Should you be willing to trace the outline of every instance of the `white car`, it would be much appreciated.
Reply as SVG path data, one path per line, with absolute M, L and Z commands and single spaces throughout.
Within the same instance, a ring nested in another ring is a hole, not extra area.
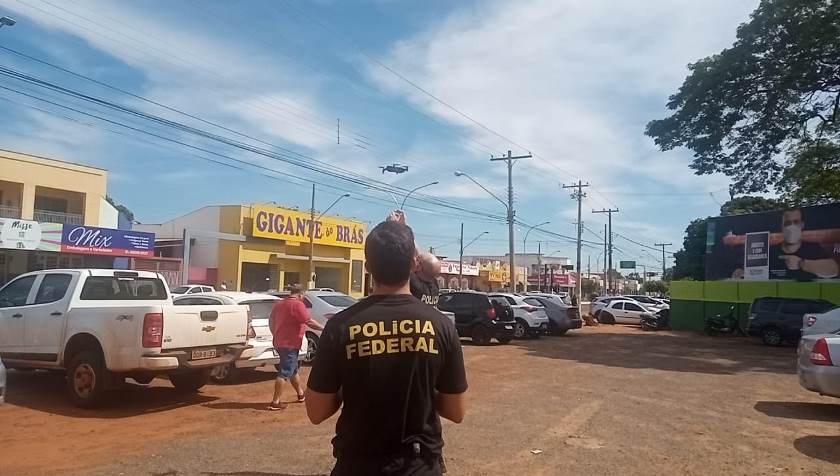
M 234 362 L 247 348 L 248 312 L 239 306 L 173 306 L 165 280 L 160 274 L 147 271 L 101 269 L 50 269 L 20 275 L 0 289 L 0 356 L 10 368 L 59 370 L 65 372 L 68 395 L 76 406 L 91 408 L 103 403 L 107 392 L 129 377 L 142 384 L 149 383 L 156 375 L 166 375 L 178 390 L 196 392 L 205 384 L 213 367 Z
M 309 309 L 312 319 L 316 321 L 323 326 L 329 318 L 333 317 L 337 313 L 351 306 L 358 301 L 354 298 L 341 292 L 331 291 L 312 290 L 304 292 L 304 304 Z M 317 350 L 320 331 L 316 331 L 312 329 L 307 329 L 305 335 L 305 339 L 307 346 L 307 351 L 302 360 L 306 363 L 310 363 L 314 360 Z
M 239 359 L 230 364 L 215 367 L 211 372 L 211 378 L 218 382 L 230 382 L 236 379 L 240 369 L 253 369 L 268 365 L 277 365 L 280 361 L 273 346 L 273 338 L 268 322 L 270 314 L 274 305 L 280 298 L 272 295 L 265 294 L 225 291 L 192 294 L 175 297 L 172 302 L 176 305 L 203 305 L 222 304 L 247 306 L 249 310 L 250 322 L 248 330 L 248 344 L 252 347 L 243 352 Z M 304 358 L 307 352 L 307 342 L 304 338 L 298 358 Z
M 642 318 L 654 315 L 656 311 L 646 308 L 641 304 L 633 300 L 627 299 L 615 299 L 608 302 L 606 306 L 596 312 L 595 316 L 598 322 L 606 324 L 622 323 L 631 324 L 640 324 Z
M 802 326 L 802 336 L 817 334 L 832 334 L 840 331 L 840 305 L 820 314 L 812 313 L 804 314 Z
M 174 288 L 170 290 L 170 293 L 174 299 L 174 297 L 188 294 L 205 293 L 210 292 L 214 292 L 215 290 L 212 286 L 200 285 L 183 285 Z
M 840 397 L 840 335 L 833 334 L 814 334 L 803 336 L 797 350 L 797 369 L 800 385 L 806 389 L 824 395 Z
M 6 370 L 3 364 L 2 360 L 0 360 L 0 404 L 4 403 L 6 386 Z
M 661 301 L 661 300 L 644 295 L 625 295 L 624 297 L 637 302 L 641 303 L 644 307 L 648 308 L 663 309 L 670 309 L 670 305 Z
M 544 307 L 531 305 L 524 301 L 524 297 L 518 295 L 506 293 L 494 293 L 488 295 L 491 300 L 500 300 L 505 302 L 513 308 L 516 323 L 514 325 L 514 338 L 523 338 L 527 336 L 536 336 L 540 334 L 547 334 L 549 319 Z

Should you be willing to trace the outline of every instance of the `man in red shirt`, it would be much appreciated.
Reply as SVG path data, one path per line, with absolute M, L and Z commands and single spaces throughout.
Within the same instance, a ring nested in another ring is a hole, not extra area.
M 278 374 L 275 382 L 274 395 L 268 410 L 283 410 L 288 406 L 281 402 L 282 391 L 284 382 L 288 380 L 296 392 L 298 402 L 304 402 L 304 394 L 301 388 L 298 373 L 298 357 L 306 327 L 321 331 L 323 327 L 311 318 L 303 302 L 301 286 L 293 285 L 290 297 L 276 302 L 269 317 L 269 324 L 273 337 L 273 345 L 280 358 Z

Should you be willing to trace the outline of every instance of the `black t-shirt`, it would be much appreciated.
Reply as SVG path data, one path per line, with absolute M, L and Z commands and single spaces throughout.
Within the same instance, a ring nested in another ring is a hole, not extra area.
M 788 269 L 784 260 L 779 256 L 786 255 L 796 255 L 803 259 L 812 260 L 831 258 L 831 254 L 818 244 L 809 242 L 801 242 L 799 249 L 795 252 L 787 253 L 783 250 L 783 245 L 775 245 L 770 247 L 769 264 L 769 271 L 770 279 L 807 280 L 812 280 L 817 278 L 817 276 L 801 269 L 793 270 Z
M 435 408 L 435 392 L 458 394 L 466 391 L 467 384 L 461 346 L 454 324 L 438 311 L 409 295 L 372 295 L 336 315 L 328 321 L 319 341 L 319 347 L 307 384 L 310 389 L 323 393 L 342 392 L 343 402 L 333 441 L 336 458 L 375 460 L 403 453 L 418 443 L 431 455 L 440 455 L 443 444 L 440 419 Z
M 437 280 L 426 281 L 415 273 L 412 273 L 410 279 L 410 286 L 411 294 L 422 302 L 433 306 L 437 305 L 439 298 L 439 286 Z

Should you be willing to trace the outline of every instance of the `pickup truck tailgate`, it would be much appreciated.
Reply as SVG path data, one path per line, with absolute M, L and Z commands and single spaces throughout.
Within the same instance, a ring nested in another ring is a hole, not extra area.
M 162 349 L 178 349 L 231 344 L 245 344 L 247 340 L 248 312 L 247 307 L 238 305 L 205 305 L 175 306 L 163 306 L 164 320 Z

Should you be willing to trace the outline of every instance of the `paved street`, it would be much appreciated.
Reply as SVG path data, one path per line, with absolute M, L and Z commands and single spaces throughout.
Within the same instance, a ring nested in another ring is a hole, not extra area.
M 471 386 L 469 416 L 462 425 L 445 424 L 446 456 L 450 474 L 661 474 L 836 474 L 840 458 L 840 401 L 803 391 L 797 383 L 791 347 L 769 348 L 744 340 L 666 333 L 648 334 L 625 326 L 604 326 L 570 333 L 566 337 L 523 341 L 508 346 L 474 347 L 463 341 Z M 0 408 L 0 456 L 5 474 L 272 475 L 328 474 L 332 462 L 329 442 L 334 420 L 317 428 L 308 423 L 301 404 L 279 414 L 263 411 L 271 390 L 272 374 L 259 371 L 239 385 L 205 387 L 200 396 L 185 399 L 165 382 L 157 379 L 149 390 L 135 385 L 114 395 L 114 401 L 106 410 L 86 411 L 71 407 L 64 398 L 59 377 L 41 372 L 25 374 L 10 372 L 8 403 Z

